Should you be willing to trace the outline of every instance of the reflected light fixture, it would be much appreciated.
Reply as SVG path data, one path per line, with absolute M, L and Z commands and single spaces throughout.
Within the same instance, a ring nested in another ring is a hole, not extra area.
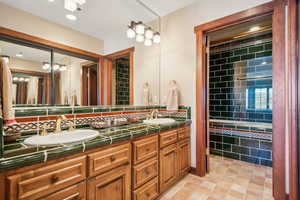
M 145 32 L 145 38 L 150 39 L 152 39 L 154 34 L 151 28 L 147 28 Z
M 249 30 L 250 32 L 254 32 L 260 30 L 260 27 L 258 26 L 253 26 L 255 27 L 251 27 Z
M 30 79 L 29 78 L 25 78 L 24 82 L 25 80 L 25 82 L 29 82 Z
M 60 71 L 64 71 L 68 68 L 64 65 L 63 65 L 59 68 Z
M 42 68 L 45 70 L 49 70 L 50 68 L 50 64 L 46 62 L 44 62 Z
M 76 21 L 77 19 L 78 18 L 74 15 L 72 14 L 68 14 L 67 13 L 66 18 L 72 21 Z
M 54 64 L 53 69 L 54 71 L 59 70 L 60 66 L 58 64 Z
M 18 54 L 17 52 L 16 57 L 23 57 L 23 53 L 21 52 L 19 53 Z

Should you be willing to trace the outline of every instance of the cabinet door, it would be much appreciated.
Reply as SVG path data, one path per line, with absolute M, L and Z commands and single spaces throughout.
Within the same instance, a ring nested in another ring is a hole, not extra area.
M 189 139 L 185 139 L 187 140 L 181 141 L 178 145 L 178 162 L 179 174 L 180 176 L 184 175 L 189 172 L 190 168 L 190 161 L 191 157 L 190 152 L 190 141 Z
M 112 170 L 96 177 L 90 180 L 87 185 L 88 191 L 88 199 L 91 200 L 130 200 L 131 196 L 130 189 L 131 191 L 131 174 L 130 165 L 125 165 L 120 167 L 119 167 Z
M 160 152 L 160 184 L 161 192 L 165 190 L 170 185 L 176 181 L 178 174 L 178 169 L 177 162 L 178 164 L 177 157 L 177 144 L 173 144 L 163 148 Z
M 87 183 L 83 182 L 82 183 L 72 186 L 69 187 L 60 191 L 43 198 L 40 199 L 42 200 L 85 200 L 86 198 L 86 184 Z

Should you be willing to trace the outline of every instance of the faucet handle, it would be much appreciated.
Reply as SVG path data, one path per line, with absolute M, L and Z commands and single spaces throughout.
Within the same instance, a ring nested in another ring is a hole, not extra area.
M 45 136 L 48 135 L 48 131 L 46 130 L 50 127 L 46 124 L 43 125 L 42 133 L 38 134 L 41 136 Z
M 74 131 L 75 129 L 75 127 L 74 122 L 69 122 L 69 131 Z

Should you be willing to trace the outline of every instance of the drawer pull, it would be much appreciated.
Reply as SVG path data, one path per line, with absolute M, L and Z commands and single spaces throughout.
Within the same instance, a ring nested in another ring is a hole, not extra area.
M 151 150 L 148 148 L 145 150 L 148 152 Z
M 148 169 L 149 168 L 145 168 L 145 171 L 146 175 L 149 175 L 150 173 Z
M 116 159 L 116 157 L 112 155 L 110 158 L 111 162 L 114 162 Z
M 52 175 L 51 179 L 51 183 L 54 184 L 59 181 L 59 177 L 55 175 Z
M 150 193 L 148 192 L 146 192 L 146 196 L 149 197 L 150 197 Z

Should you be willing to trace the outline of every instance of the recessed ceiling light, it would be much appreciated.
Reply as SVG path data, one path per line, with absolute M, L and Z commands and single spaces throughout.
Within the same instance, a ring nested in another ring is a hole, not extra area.
M 260 30 L 260 27 L 258 26 L 253 26 L 255 27 L 251 27 L 249 30 L 252 32 Z
M 54 0 L 47 0 L 50 2 L 54 2 Z
M 77 17 L 76 16 L 71 14 L 68 14 L 67 13 L 66 18 L 70 20 L 75 21 L 77 20 Z
M 22 52 L 18 53 L 17 52 L 16 57 L 23 57 L 23 56 Z

